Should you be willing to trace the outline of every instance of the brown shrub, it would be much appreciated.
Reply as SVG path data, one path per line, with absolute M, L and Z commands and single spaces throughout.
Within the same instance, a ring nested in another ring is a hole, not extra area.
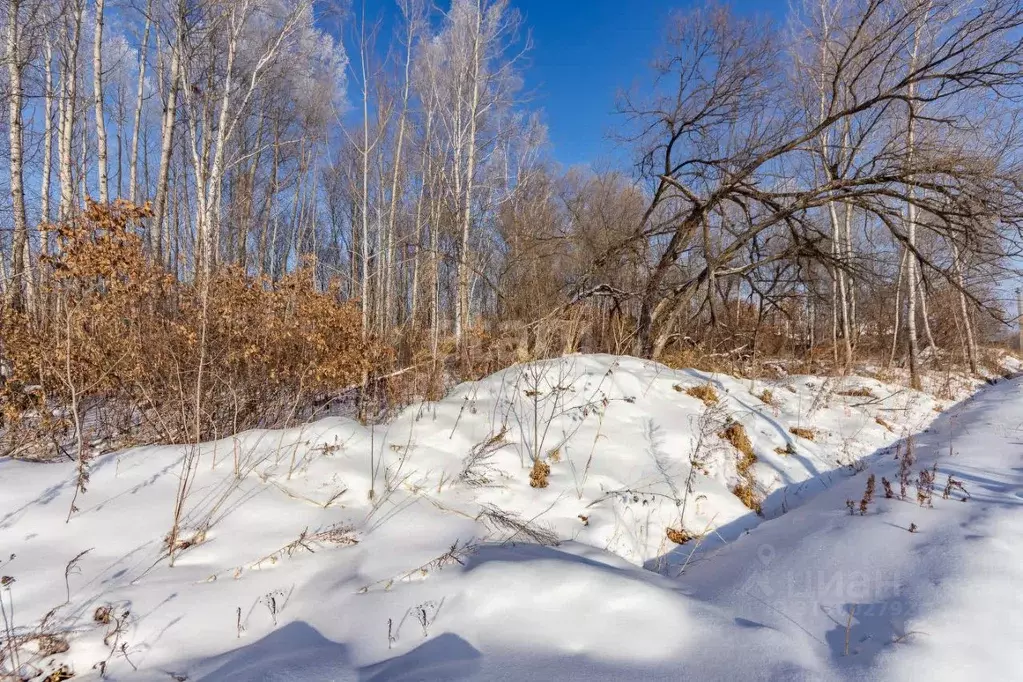
M 719 398 L 715 390 L 710 383 L 687 388 L 685 391 L 686 394 L 702 401 L 705 405 L 710 406 L 717 404 L 719 402 Z
M 546 488 L 549 484 L 550 466 L 545 462 L 540 459 L 535 459 L 532 467 L 530 471 L 530 486 L 534 488 Z
M 0 388 L 1 426 L 5 426 L 0 454 L 10 454 L 31 433 L 54 454 L 67 450 L 70 434 L 88 416 L 111 417 L 100 426 L 120 436 L 119 448 L 140 441 L 202 441 L 255 426 L 281 426 L 309 407 L 317 397 L 357 384 L 372 365 L 383 361 L 385 355 L 363 340 L 358 306 L 340 299 L 338 286 L 317 287 L 309 263 L 277 281 L 247 275 L 241 269 L 226 268 L 199 282 L 181 282 L 146 258 L 136 225 L 150 214 L 147 208 L 119 201 L 111 205 L 90 204 L 78 218 L 48 230 L 56 235 L 55 255 L 43 258 L 38 308 L 30 314 L 5 310 L 0 318 L 0 336 L 12 376 Z M 86 442 L 106 435 L 89 433 Z

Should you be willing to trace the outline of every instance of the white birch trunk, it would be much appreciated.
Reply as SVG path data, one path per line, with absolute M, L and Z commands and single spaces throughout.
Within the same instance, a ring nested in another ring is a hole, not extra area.
M 102 81 L 102 42 L 104 22 L 104 0 L 95 0 L 95 29 L 93 49 L 93 94 L 97 144 L 97 153 L 99 197 L 101 203 L 109 203 L 107 139 L 104 115 L 104 103 Z
M 75 164 L 72 152 L 77 92 L 78 68 L 78 55 L 85 2 L 80 2 L 71 15 L 73 24 L 66 34 L 62 80 L 62 107 L 58 146 L 59 181 L 60 185 L 60 201 L 58 209 L 58 216 L 61 221 L 68 219 L 73 211 L 74 193 L 73 168 Z
M 24 190 L 22 87 L 22 48 L 20 37 L 21 20 L 19 16 L 20 0 L 9 0 L 6 52 L 10 92 L 8 101 L 9 115 L 9 148 L 10 194 L 12 201 L 14 229 L 12 247 L 11 285 L 7 292 L 9 305 L 16 309 L 31 306 L 32 290 L 31 283 L 30 248 Z
M 44 41 L 45 77 L 44 116 L 44 146 L 40 186 L 40 220 L 47 224 L 50 220 L 50 185 L 52 173 L 53 107 L 54 102 L 52 65 L 53 55 L 52 42 L 48 34 Z
M 169 186 L 169 172 L 173 149 L 177 104 L 177 95 L 181 78 L 180 52 L 181 48 L 180 36 L 171 44 L 171 63 L 169 69 L 169 88 L 164 105 L 161 126 L 161 150 L 152 221 L 149 233 L 150 254 L 159 260 L 165 247 L 169 253 L 169 244 L 163 244 L 162 236 L 165 219 Z
M 129 168 L 129 182 L 128 197 L 133 202 L 139 203 L 139 195 L 137 186 L 138 180 L 138 156 L 142 114 L 144 102 L 145 88 L 146 60 L 151 23 L 150 15 L 151 7 L 150 3 L 145 24 L 139 52 L 136 105 L 133 120 Z

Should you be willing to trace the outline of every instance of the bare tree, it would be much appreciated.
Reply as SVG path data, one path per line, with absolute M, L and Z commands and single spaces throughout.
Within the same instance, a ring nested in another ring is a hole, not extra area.
M 951 283 L 951 271 L 926 257 L 902 229 L 892 202 L 914 207 L 958 225 L 976 204 L 999 216 L 1003 225 L 1020 225 L 1009 165 L 979 161 L 986 151 L 958 148 L 952 153 L 919 155 L 909 166 L 889 123 L 894 103 L 927 101 L 934 107 L 950 108 L 972 97 L 992 95 L 1023 80 L 1019 66 L 1023 45 L 1010 37 L 1023 21 L 1023 9 L 1012 2 L 978 2 L 979 11 L 963 13 L 949 1 L 942 6 L 943 34 L 907 64 L 917 26 L 928 10 L 921 2 L 902 9 L 877 0 L 846 4 L 826 61 L 815 64 L 828 70 L 825 78 L 813 77 L 809 82 L 827 84 L 822 115 L 807 120 L 791 109 L 804 85 L 781 79 L 783 54 L 772 29 L 714 7 L 679 17 L 672 32 L 668 55 L 656 71 L 662 88 L 670 82 L 677 86 L 642 103 L 626 96 L 621 107 L 633 125 L 633 138 L 640 146 L 640 170 L 651 183 L 651 201 L 638 227 L 613 249 L 628 248 L 640 241 L 654 245 L 658 254 L 640 295 L 636 353 L 656 357 L 667 342 L 680 313 L 698 291 L 704 291 L 710 304 L 716 278 L 741 276 L 764 263 L 801 253 L 837 267 L 836 255 L 819 247 L 823 238 L 814 218 L 822 208 L 839 201 L 871 214 L 914 258 Z M 812 183 L 794 170 L 805 166 L 807 144 L 828 132 L 841 137 L 854 124 L 864 137 L 854 168 L 843 176 L 832 172 Z M 780 230 L 789 235 L 789 247 L 764 255 L 760 261 L 741 263 L 736 259 L 748 243 Z M 680 259 L 699 246 L 703 261 L 687 271 Z M 721 246 L 713 236 L 712 225 L 729 226 Z M 591 289 L 592 278 L 585 278 L 579 290 Z

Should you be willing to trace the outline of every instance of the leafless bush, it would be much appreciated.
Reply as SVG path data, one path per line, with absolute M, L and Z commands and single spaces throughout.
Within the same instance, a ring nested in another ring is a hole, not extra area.
M 499 431 L 473 446 L 469 453 L 463 460 L 461 470 L 458 475 L 458 480 L 467 486 L 475 488 L 488 486 L 503 473 L 492 464 L 492 459 L 499 450 L 507 445 L 506 437 L 507 433 L 507 426 L 503 425 Z
M 491 504 L 483 506 L 477 518 L 485 524 L 493 534 L 509 534 L 501 540 L 502 544 L 521 542 L 550 546 L 555 546 L 559 544 L 559 538 L 554 531 L 537 523 L 531 519 L 524 519 L 516 513 L 505 511 Z
M 952 495 L 953 491 L 959 491 L 963 496 L 962 501 L 965 501 L 971 497 L 962 482 L 956 479 L 950 474 L 949 475 L 942 495 L 943 499 L 949 499 Z
M 937 464 L 935 463 L 931 469 L 925 469 L 921 470 L 916 481 L 917 499 L 918 503 L 922 506 L 933 507 L 933 496 L 935 484 Z

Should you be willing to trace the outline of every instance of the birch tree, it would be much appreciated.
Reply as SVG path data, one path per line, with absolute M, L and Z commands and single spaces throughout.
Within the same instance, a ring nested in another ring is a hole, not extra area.
M 21 40 L 21 32 L 26 19 L 21 0 L 11 0 L 8 5 L 6 40 L 6 59 L 10 91 L 8 100 L 10 192 L 12 202 L 14 229 L 12 244 L 12 265 L 10 275 L 12 281 L 8 290 L 8 304 L 18 311 L 31 303 L 31 269 L 27 213 L 25 204 L 23 147 L 24 137 L 22 96 L 23 92 L 22 74 L 24 69 L 26 47 Z
M 58 213 L 58 220 L 65 221 L 73 214 L 75 193 L 73 172 L 76 163 L 73 154 L 73 143 L 77 110 L 80 40 L 86 0 L 69 0 L 69 4 L 62 17 L 63 22 L 62 37 L 60 45 L 61 78 L 59 127 L 58 134 L 58 159 L 60 194 Z
M 152 2 L 150 1 L 146 8 L 143 32 L 138 53 L 137 88 L 130 147 L 128 197 L 133 202 L 139 202 L 139 193 L 137 187 L 138 175 L 139 146 L 141 134 L 143 108 L 145 100 L 145 87 L 147 54 L 152 23 Z
M 102 49 L 104 26 L 104 0 L 95 0 L 95 17 L 92 67 L 93 71 L 93 100 L 95 119 L 97 151 L 97 169 L 99 192 L 99 199 L 101 203 L 108 203 L 110 199 L 109 192 L 107 151 L 107 139 L 104 110 L 103 73 Z

